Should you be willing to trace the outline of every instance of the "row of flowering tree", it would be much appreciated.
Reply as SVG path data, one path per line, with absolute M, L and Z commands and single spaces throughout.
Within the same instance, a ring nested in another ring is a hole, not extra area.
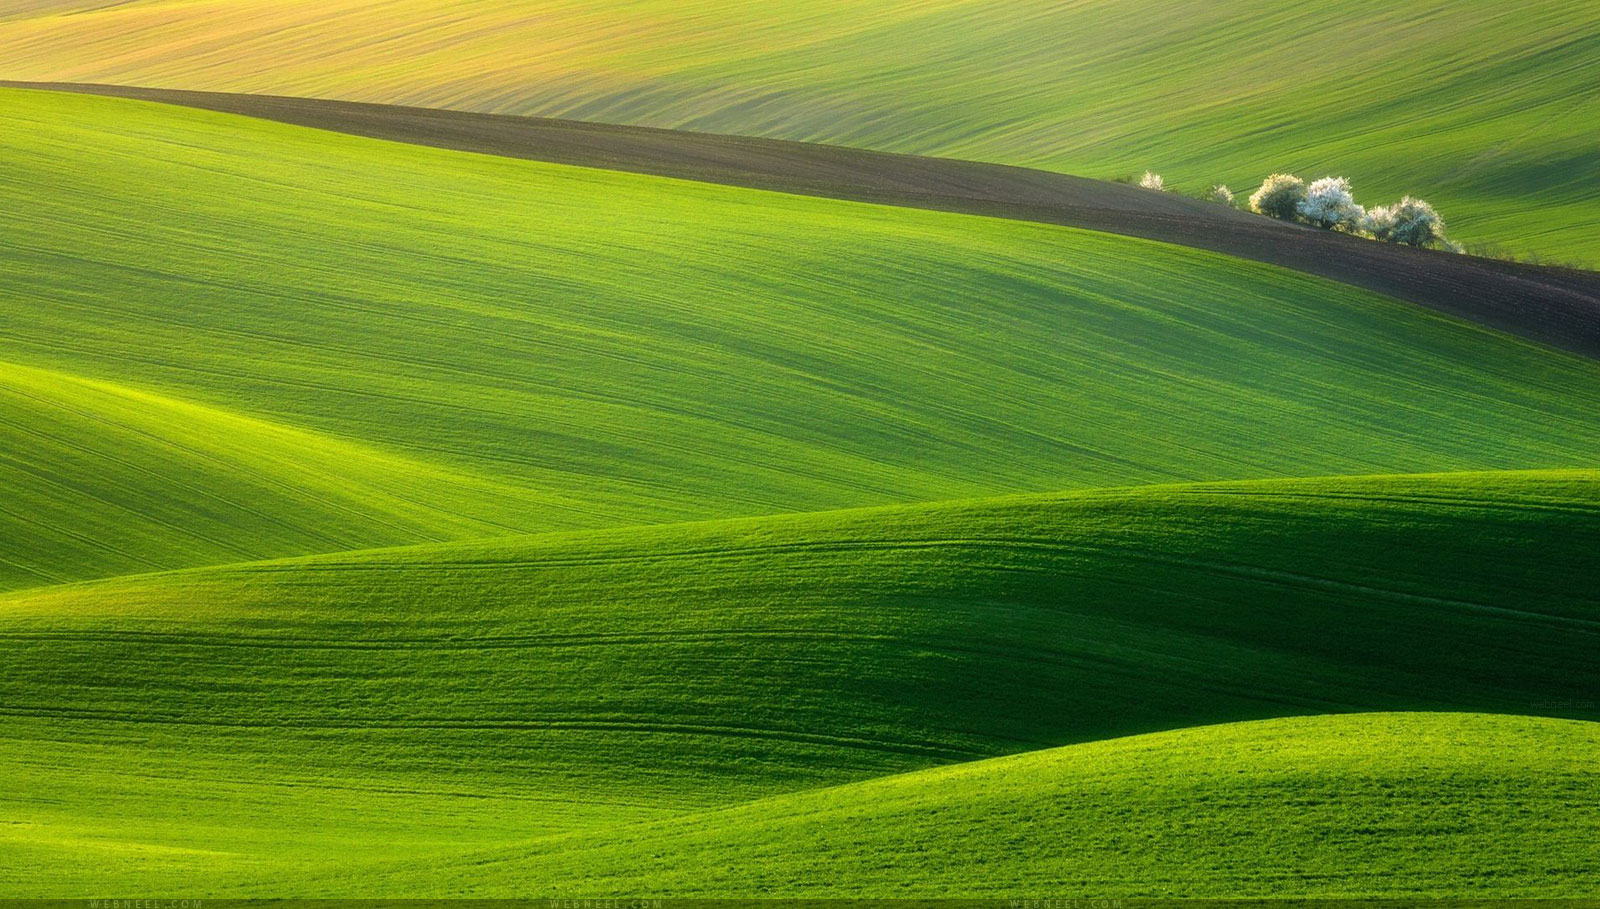
M 1428 202 L 1408 196 L 1395 204 L 1366 209 L 1355 201 L 1349 181 L 1342 177 L 1327 177 L 1308 184 L 1293 174 L 1273 174 L 1264 180 L 1261 186 L 1248 200 L 1250 211 L 1282 220 L 1302 222 L 1317 227 L 1415 247 L 1438 247 L 1460 252 L 1460 246 L 1447 238 L 1443 219 Z M 1232 207 L 1235 203 L 1234 193 L 1226 186 L 1218 183 L 1209 190 L 1205 198 Z M 1139 184 L 1149 189 L 1166 190 L 1160 176 L 1147 172 Z
M 1289 174 L 1273 174 L 1249 199 L 1251 211 L 1285 220 L 1299 220 L 1320 228 L 1368 236 L 1378 240 L 1417 247 L 1434 246 L 1455 247 L 1446 237 L 1444 221 L 1435 209 L 1425 201 L 1407 195 L 1398 203 L 1366 209 L 1355 201 L 1348 180 L 1342 177 L 1327 177 L 1307 184 L 1299 177 Z

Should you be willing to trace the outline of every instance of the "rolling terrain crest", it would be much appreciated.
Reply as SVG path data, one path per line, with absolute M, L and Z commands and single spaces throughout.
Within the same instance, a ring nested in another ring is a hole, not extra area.
M 19 895 L 181 885 L 239 894 L 526 893 L 532 888 L 801 893 L 818 874 L 857 894 L 957 889 L 963 867 L 1048 887 L 1140 838 L 1171 845 L 1196 893 L 1451 893 L 1477 868 L 1491 893 L 1571 894 L 1593 883 L 1593 723 L 1479 714 L 1284 718 L 1390 710 L 1593 716 L 1598 482 L 1593 467 L 1597 364 L 1333 283 L 1215 255 L 1053 227 L 852 204 L 412 148 L 133 102 L 0 91 L 0 187 L 19 200 L 0 236 L 1 484 L 25 508 L 0 512 L 10 592 L 0 597 L 0 762 L 14 781 L 0 838 L 0 883 Z M 1469 469 L 1490 472 L 1082 490 L 1158 481 Z M 1275 831 L 1311 816 L 1306 838 L 1240 837 L 1237 865 L 1206 844 L 1227 829 Z M 1145 896 L 1186 880 L 1127 864 L 1105 891 Z M 1029 492 L 1023 496 L 839 512 L 822 508 Z M 1102 808 L 1127 819 L 1121 840 L 1083 827 Z M 1129 801 L 1071 812 L 1107 785 Z M 964 838 L 977 811 L 1014 823 Z M 356 552 L 331 551 L 470 537 L 478 541 Z M 1287 842 L 1298 860 L 1282 874 L 1268 870 Z M 932 854 L 961 862 L 882 866 Z
M 337 866 L 402 862 L 412 850 L 454 855 L 640 822 L 944 764 L 1136 733 L 1229 721 L 1369 710 L 1453 710 L 1590 716 L 1600 625 L 1591 597 L 1600 524 L 1593 472 L 1508 473 L 1153 487 L 516 538 L 229 566 L 23 591 L 0 599 L 5 763 L 25 769 L 29 785 L 5 804 L 24 830 L 54 831 L 53 841 L 22 837 L 11 885 L 44 896 L 75 886 L 190 881 L 229 890 L 273 867 L 275 890 L 317 895 L 360 892 Z M 1488 838 L 1463 840 L 1418 818 L 1404 825 L 1425 855 L 1460 847 L 1489 859 Z M 74 872 L 72 856 L 86 847 L 170 854 L 168 859 Z M 920 881 L 909 865 L 904 879 L 878 873 L 840 883 L 848 892 Z M 205 796 L 186 826 L 158 822 L 196 792 Z M 485 893 L 516 892 L 522 872 L 482 878 Z M 558 874 L 567 840 L 552 840 L 540 873 Z M 1419 864 L 1394 887 L 1437 885 Z M 597 887 L 616 873 L 590 864 Z M 573 862 L 594 845 L 578 835 Z M 711 893 L 738 889 L 706 878 Z M 378 873 L 355 886 L 382 887 Z
M 1599 446 L 1600 366 L 1339 285 L 1202 252 L 1054 227 L 820 200 L 395 145 L 166 106 L 58 94 L 5 91 L 2 183 L 19 200 L 0 239 L 1 360 L 157 397 L 295 432 L 314 463 L 319 446 L 356 443 L 395 474 L 388 481 L 349 473 L 346 500 L 432 476 L 418 503 L 388 503 L 340 532 L 338 549 L 475 536 L 1149 482 L 1320 474 L 1587 466 Z M 213 558 L 136 515 L 104 541 L 108 551 L 34 560 L 7 585 L 201 564 Z M 322 545 L 290 534 L 251 547 L 236 533 L 231 559 L 303 554 Z M 300 503 L 260 500 L 269 522 L 295 524 Z M 118 468 L 131 484 L 164 483 L 161 464 Z M 160 447 L 136 446 L 126 458 L 160 458 Z M 393 528 L 378 527 L 384 511 L 407 511 Z

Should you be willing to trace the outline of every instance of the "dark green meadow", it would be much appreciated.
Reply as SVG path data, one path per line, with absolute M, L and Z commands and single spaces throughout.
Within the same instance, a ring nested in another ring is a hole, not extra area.
M 249 564 L 46 588 L 0 599 L 6 618 L 5 751 L 33 766 L 33 792 L 4 804 L 25 826 L 73 833 L 50 847 L 32 843 L 33 861 L 75 882 L 149 886 L 162 879 L 229 892 L 315 892 L 330 870 L 399 831 L 459 854 L 522 839 L 711 809 L 957 762 L 1160 730 L 1296 715 L 1402 710 L 1592 716 L 1600 625 L 1588 592 L 1600 577 L 1600 477 L 1590 472 L 1502 473 L 1144 488 L 544 536 Z M 72 857 L 134 833 L 156 847 L 181 850 L 255 843 L 236 858 L 207 857 L 186 877 L 182 860 L 147 878 L 134 867 L 73 878 Z M 504 877 L 487 892 L 523 893 L 582 884 L 559 876 L 564 857 L 545 857 Z M 850 892 L 890 894 L 913 882 L 967 892 L 955 876 L 935 886 L 909 864 L 847 878 Z M 203 780 L 193 824 L 163 825 L 178 780 Z M 1023 853 L 988 874 L 1049 876 L 1040 856 Z M 1591 813 L 1553 822 L 1551 836 L 1581 839 L 1600 817 Z M 1105 884 L 1117 893 L 1146 893 L 1138 867 Z M 1422 865 L 1383 892 L 1432 889 Z M 704 849 L 734 849 L 708 814 Z M 687 891 L 738 892 L 736 876 Z M 806 874 L 782 886 L 820 894 Z M 396 895 L 446 884 L 408 881 Z M 1544 729 L 1506 719 L 1518 736 Z M 1504 865 L 1510 888 L 1527 875 Z M 618 887 L 657 889 L 647 877 Z M 869 797 L 853 809 L 878 816 Z M 119 764 L 136 753 L 136 775 Z

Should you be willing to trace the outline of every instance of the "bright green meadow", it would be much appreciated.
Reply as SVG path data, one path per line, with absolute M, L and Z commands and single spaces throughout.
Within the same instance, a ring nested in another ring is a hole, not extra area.
M 0 524 L 34 543 L 5 554 L 3 586 L 430 540 L 1141 483 L 1282 476 L 1590 466 L 1600 444 L 1600 366 L 1330 282 L 1208 253 L 1062 228 L 810 199 L 381 143 L 215 114 L 109 99 L 16 91 L 0 93 L 0 192 L 19 201 L 0 236 L 1 382 L 12 399 L 0 479 L 29 505 L 0 512 Z
M 1199 728 L 1034 752 L 759 801 L 733 809 L 631 827 L 624 835 L 582 835 L 486 853 L 421 874 L 411 867 L 374 870 L 387 888 L 448 880 L 454 893 L 548 881 L 555 892 L 758 893 L 775 896 L 937 897 L 957 893 L 995 898 L 1022 892 L 1083 894 L 1087 899 L 1189 897 L 1281 899 L 1339 893 L 1402 899 L 1469 891 L 1480 897 L 1558 897 L 1589 891 L 1600 812 L 1591 798 L 1600 742 L 1596 724 L 1520 717 L 1409 713 L 1307 718 Z
M 1594 550 L 1600 543 L 1600 474 L 1504 473 L 1142 488 L 691 524 L 313 557 L 44 588 L 5 597 L 4 754 L 27 783 L 4 800 L 18 863 L 8 886 L 32 893 L 159 886 L 264 895 L 288 892 L 436 893 L 823 892 L 1006 892 L 1012 881 L 1077 890 L 1087 884 L 1043 852 L 1003 850 L 1007 829 L 1040 840 L 1093 835 L 1041 800 L 1036 821 L 1001 822 L 980 873 L 940 864 L 938 843 L 981 818 L 993 789 L 984 772 L 940 776 L 924 845 L 887 849 L 906 807 L 874 799 L 890 782 L 824 790 L 887 774 L 1141 732 L 1289 715 L 1406 709 L 1589 716 L 1579 701 L 1597 688 Z M 1455 732 L 1475 763 L 1516 773 L 1481 804 L 1449 770 L 1413 778 L 1381 820 L 1399 836 L 1365 848 L 1407 849 L 1372 893 L 1451 892 L 1434 859 L 1447 850 L 1495 877 L 1493 893 L 1561 892 L 1587 879 L 1593 839 L 1561 874 L 1543 879 L 1526 866 L 1546 841 L 1497 846 L 1492 830 L 1526 788 L 1537 801 L 1592 794 L 1592 778 L 1574 764 L 1556 784 L 1491 744 L 1502 725 L 1515 739 L 1559 729 L 1543 766 L 1592 740 L 1598 727 L 1481 716 L 1488 739 Z M 1372 787 L 1364 761 L 1396 774 L 1412 761 L 1375 731 L 1326 755 L 1334 780 L 1305 766 L 1286 779 L 1277 763 L 1328 749 L 1320 738 L 1228 771 L 1232 785 L 1271 793 L 1205 820 L 1256 831 L 1247 849 L 1266 850 L 1295 804 L 1320 805 L 1344 774 Z M 1167 872 L 1176 883 L 1211 856 L 1200 833 L 1166 830 L 1193 780 L 1161 771 L 1162 758 L 1114 749 L 1083 760 L 1137 780 L 1138 797 L 1164 806 L 1139 822 L 1186 845 Z M 802 791 L 798 802 L 757 802 L 733 815 L 757 830 L 752 841 L 783 852 L 798 823 L 811 841 L 785 861 L 724 861 L 741 842 L 716 808 Z M 1600 820 L 1593 811 L 1539 816 L 1547 841 L 1582 842 Z M 1149 894 L 1148 865 L 1098 867 L 1100 893 Z M 884 816 L 882 831 L 815 829 L 790 815 L 822 805 L 830 816 Z M 1042 754 L 1025 784 L 1069 793 L 1086 784 Z M 1332 801 L 1317 823 L 1376 821 L 1376 805 Z M 82 854 L 167 856 L 83 869 Z M 1260 884 L 1211 870 L 1204 893 Z M 491 846 L 508 867 L 482 878 L 475 853 Z M 1364 849 L 1306 857 L 1355 870 Z M 607 859 L 619 836 L 644 851 Z M 1204 753 L 1207 731 L 1189 729 L 1186 747 Z M 428 872 L 387 876 L 428 854 Z M 185 823 L 163 823 L 182 792 Z M 1364 714 L 1318 730 L 1363 729 Z M 1327 892 L 1309 875 L 1295 889 Z M 373 869 L 350 883 L 349 864 Z
M 1600 888 L 1600 558 L 1600 364 L 1323 279 L 1190 249 L 1057 227 L 793 196 L 391 144 L 175 107 L 55 93 L 0 90 L 0 895 L 387 896 L 1579 896 Z

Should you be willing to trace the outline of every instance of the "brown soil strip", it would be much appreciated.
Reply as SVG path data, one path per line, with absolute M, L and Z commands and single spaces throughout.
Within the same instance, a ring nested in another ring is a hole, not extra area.
M 1283 223 L 1201 201 L 1120 184 L 1001 165 L 883 153 L 833 146 L 637 127 L 327 100 L 99 85 L 0 82 L 0 87 L 64 90 L 169 103 L 382 139 L 481 153 L 834 198 L 1065 225 L 1180 244 L 1287 267 L 1385 294 L 1574 352 L 1600 358 L 1600 273 L 1516 263 L 1399 247 Z

